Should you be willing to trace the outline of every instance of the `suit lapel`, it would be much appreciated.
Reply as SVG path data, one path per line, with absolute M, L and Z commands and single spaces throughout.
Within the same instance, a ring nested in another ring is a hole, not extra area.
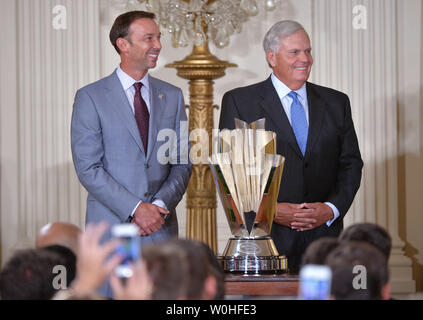
M 260 89 L 262 99 L 261 104 L 262 107 L 269 116 L 266 121 L 272 121 L 275 125 L 278 130 L 277 134 L 279 134 L 287 140 L 290 146 L 298 155 L 298 156 L 302 157 L 302 154 L 300 150 L 291 126 L 288 119 L 278 95 L 273 85 L 270 77 L 265 81 L 263 83 L 263 87 L 261 91 Z
M 161 90 L 157 83 L 153 77 L 149 76 L 150 82 L 150 111 L 149 130 L 148 145 L 147 160 L 149 160 L 152 152 L 154 149 L 155 143 L 157 142 L 158 132 L 160 128 L 160 124 L 162 117 L 163 113 L 165 112 L 166 96 Z
M 325 104 L 321 97 L 319 96 L 310 83 L 307 82 L 306 86 L 307 90 L 307 96 L 309 111 L 309 127 L 307 143 L 306 152 L 306 156 L 312 149 L 315 143 L 322 128 L 323 121 L 325 110 Z
M 106 96 L 108 100 L 109 100 L 113 110 L 114 109 L 128 129 L 131 135 L 137 143 L 138 147 L 142 150 L 142 154 L 144 154 L 144 150 L 139 131 L 135 118 L 127 97 L 117 76 L 116 71 L 111 75 L 109 76 L 105 86 L 107 90 Z

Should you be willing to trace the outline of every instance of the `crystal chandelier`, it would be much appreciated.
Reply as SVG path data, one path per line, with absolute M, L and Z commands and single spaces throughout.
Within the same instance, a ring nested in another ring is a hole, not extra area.
M 247 21 L 250 16 L 254 16 L 258 14 L 259 10 L 256 0 L 128 0 L 128 5 L 132 6 L 136 3 L 145 3 L 147 11 L 155 13 L 160 26 L 164 27 L 172 36 L 172 43 L 174 47 L 185 47 L 191 44 L 198 46 L 205 44 L 209 38 L 219 48 L 223 48 L 229 44 L 229 37 L 236 32 L 241 32 L 243 22 Z M 274 10 L 281 0 L 263 0 L 263 4 L 266 10 L 270 11 Z

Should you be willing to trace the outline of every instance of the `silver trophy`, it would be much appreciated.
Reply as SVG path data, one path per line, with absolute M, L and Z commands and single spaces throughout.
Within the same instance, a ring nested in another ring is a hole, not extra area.
M 230 272 L 257 273 L 280 272 L 287 271 L 287 260 L 285 256 L 280 256 L 273 241 L 269 235 L 276 212 L 276 206 L 285 159 L 280 155 L 276 154 L 276 133 L 269 131 L 265 131 L 265 119 L 261 119 L 249 124 L 235 118 L 235 130 L 222 130 L 219 134 L 219 141 L 218 152 L 213 154 L 209 159 L 211 170 L 229 225 L 232 235 L 227 244 L 222 256 L 218 257 L 225 271 Z

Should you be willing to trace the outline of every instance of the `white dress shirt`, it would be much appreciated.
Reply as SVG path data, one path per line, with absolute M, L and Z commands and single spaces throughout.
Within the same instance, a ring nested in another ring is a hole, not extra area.
M 291 125 L 292 125 L 291 120 L 291 107 L 293 99 L 287 95 L 293 90 L 288 87 L 282 82 L 272 73 L 271 78 L 272 83 L 275 88 L 280 99 L 284 110 Z M 294 90 L 297 94 L 298 99 L 304 109 L 306 116 L 307 122 L 309 125 L 309 111 L 307 95 L 306 84 L 304 83 L 302 87 L 298 90 Z M 326 222 L 328 228 L 333 222 L 336 219 L 341 215 L 338 210 L 333 204 L 329 202 L 324 202 L 333 210 L 334 218 Z
M 140 82 L 144 85 L 141 88 L 141 93 L 142 97 L 146 103 L 149 114 L 151 109 L 150 102 L 150 90 L 149 77 L 148 73 L 139 81 L 137 81 L 127 74 L 118 66 L 116 73 L 121 83 L 130 105 L 135 116 L 134 103 L 135 89 L 134 85 L 136 82 Z M 155 199 L 152 203 L 167 210 L 165 203 L 159 199 Z M 138 206 L 142 201 L 141 199 L 132 211 L 131 216 L 133 216 L 135 211 Z

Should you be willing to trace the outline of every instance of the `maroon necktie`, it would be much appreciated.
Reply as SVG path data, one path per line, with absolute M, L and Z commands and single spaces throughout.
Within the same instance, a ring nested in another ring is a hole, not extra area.
M 134 103 L 134 107 L 135 117 L 139 130 L 143 144 L 145 153 L 147 153 L 148 140 L 149 120 L 149 112 L 146 103 L 142 97 L 141 92 L 142 83 L 138 82 L 134 84 L 135 90 Z

